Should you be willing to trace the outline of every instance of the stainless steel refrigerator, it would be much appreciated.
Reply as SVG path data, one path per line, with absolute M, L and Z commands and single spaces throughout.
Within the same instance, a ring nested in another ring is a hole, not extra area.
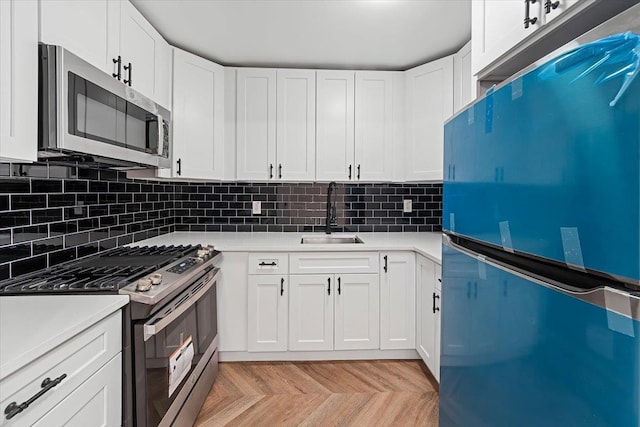
M 640 426 L 640 75 L 640 4 L 577 40 L 558 54 L 526 70 L 493 89 L 446 124 L 443 199 L 443 256 L 440 426 Z

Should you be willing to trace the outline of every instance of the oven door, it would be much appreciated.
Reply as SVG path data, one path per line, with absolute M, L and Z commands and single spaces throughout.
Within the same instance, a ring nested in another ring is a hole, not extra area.
M 181 393 L 184 388 L 193 386 L 203 367 L 197 364 L 204 358 L 210 358 L 212 353 L 211 347 L 215 346 L 217 333 L 216 291 L 215 277 L 211 271 L 202 277 L 158 312 L 151 319 L 137 323 L 134 327 L 135 340 L 136 416 L 138 426 L 157 426 L 162 421 L 166 422 L 165 415 L 173 416 L 178 412 L 189 392 Z

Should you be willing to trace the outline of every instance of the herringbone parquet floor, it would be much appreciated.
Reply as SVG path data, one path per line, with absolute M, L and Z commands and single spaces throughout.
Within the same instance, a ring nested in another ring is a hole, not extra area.
M 438 426 L 438 395 L 431 379 L 423 371 L 419 361 L 386 361 L 295 362 L 250 362 L 220 363 L 219 375 L 199 415 L 195 425 L 200 427 L 227 426 Z

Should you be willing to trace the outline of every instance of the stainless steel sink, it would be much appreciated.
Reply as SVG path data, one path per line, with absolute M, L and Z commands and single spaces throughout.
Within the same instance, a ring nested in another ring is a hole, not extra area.
M 302 237 L 301 242 L 303 244 L 358 244 L 363 242 L 360 238 L 355 235 L 307 235 Z

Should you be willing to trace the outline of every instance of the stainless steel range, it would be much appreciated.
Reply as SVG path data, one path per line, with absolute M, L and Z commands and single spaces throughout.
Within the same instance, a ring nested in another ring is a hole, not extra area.
M 0 282 L 0 295 L 92 293 L 118 293 L 130 296 L 131 302 L 124 310 L 123 341 L 123 389 L 123 426 L 191 426 L 215 379 L 218 371 L 216 285 L 218 270 L 215 266 L 221 255 L 211 247 L 191 246 L 154 246 L 146 247 L 120 248 L 44 270 Z

